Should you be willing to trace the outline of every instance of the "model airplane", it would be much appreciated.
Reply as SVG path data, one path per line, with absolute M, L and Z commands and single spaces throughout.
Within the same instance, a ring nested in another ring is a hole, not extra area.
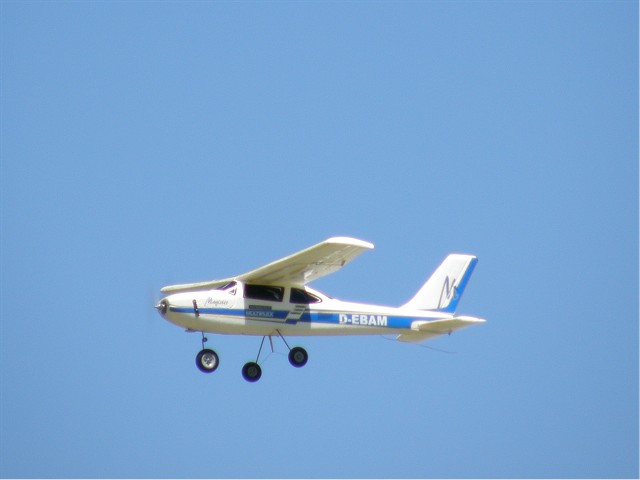
M 307 363 L 308 353 L 301 347 L 290 348 L 284 336 L 331 335 L 397 335 L 397 341 L 416 342 L 455 331 L 485 321 L 478 318 L 454 315 L 456 308 L 477 262 L 476 256 L 455 254 L 449 255 L 412 299 L 400 307 L 392 307 L 346 302 L 331 298 L 309 287 L 309 282 L 338 270 L 364 251 L 373 248 L 372 244 L 358 239 L 343 237 L 335 237 L 257 269 L 235 277 L 198 283 L 167 286 L 160 291 L 167 294 L 155 307 L 165 319 L 192 332 L 202 332 L 202 350 L 197 354 L 196 365 L 202 372 L 211 373 L 219 366 L 219 358 L 216 352 L 205 347 L 205 332 L 263 336 L 256 361 L 245 364 L 242 370 L 243 377 L 250 382 L 258 381 L 262 373 L 259 361 L 264 341 L 268 337 L 273 350 L 272 337 L 280 337 L 289 349 L 289 361 L 295 367 L 302 367 Z

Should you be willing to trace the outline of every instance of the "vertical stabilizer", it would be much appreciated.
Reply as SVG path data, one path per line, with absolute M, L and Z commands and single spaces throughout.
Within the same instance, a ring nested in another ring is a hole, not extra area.
M 429 310 L 453 313 L 456 309 L 459 301 L 478 260 L 474 255 L 450 254 L 446 258 L 412 299 L 402 307 L 423 310 Z

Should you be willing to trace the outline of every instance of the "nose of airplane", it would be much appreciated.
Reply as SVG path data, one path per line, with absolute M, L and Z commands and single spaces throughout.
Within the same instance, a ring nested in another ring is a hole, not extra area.
M 162 299 L 155 307 L 161 315 L 162 315 L 166 314 L 168 307 L 168 302 L 166 298 L 164 299 Z

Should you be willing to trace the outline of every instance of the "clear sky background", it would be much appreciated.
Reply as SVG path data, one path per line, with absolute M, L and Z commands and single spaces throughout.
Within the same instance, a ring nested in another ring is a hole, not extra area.
M 14 477 L 638 477 L 638 2 L 1 2 L 2 87 L 0 413 L 0 476 Z M 242 273 L 336 235 L 359 237 L 377 245 L 343 270 L 311 285 L 343 300 L 399 305 L 408 300 L 449 252 L 474 253 L 480 260 L 458 312 L 486 318 L 488 323 L 417 346 L 371 337 L 290 339 L 308 349 L 310 361 L 302 370 L 290 367 L 281 341 L 263 365 L 263 378 L 255 385 L 241 379 L 241 366 L 257 354 L 260 337 L 209 336 L 222 361 L 214 375 L 202 375 L 194 365 L 201 338 L 164 321 L 152 307 L 163 285 L 220 278 Z

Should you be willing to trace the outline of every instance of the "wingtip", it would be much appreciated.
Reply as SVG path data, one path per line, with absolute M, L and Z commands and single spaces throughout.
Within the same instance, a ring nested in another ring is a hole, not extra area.
M 369 249 L 374 249 L 374 244 L 369 242 L 351 237 L 343 237 L 337 236 L 339 237 L 332 237 L 326 240 L 327 243 L 332 243 L 345 244 L 359 247 Z

